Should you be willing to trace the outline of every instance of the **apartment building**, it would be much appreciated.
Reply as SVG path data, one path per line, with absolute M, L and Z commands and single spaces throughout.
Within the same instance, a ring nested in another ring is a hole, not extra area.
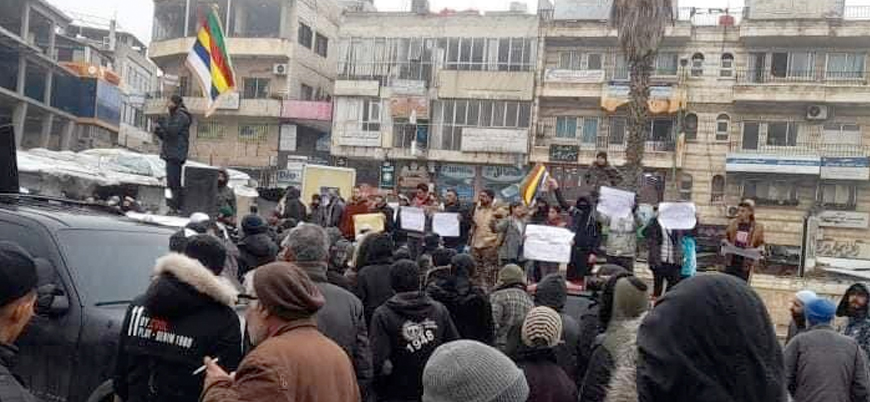
M 867 237 L 870 212 L 867 113 L 870 102 L 866 61 L 870 31 L 870 7 L 848 6 L 837 0 L 813 1 L 752 0 L 741 10 L 676 9 L 677 21 L 667 32 L 656 62 L 650 105 L 652 117 L 644 160 L 647 178 L 640 194 L 641 202 L 689 200 L 697 204 L 702 224 L 725 226 L 742 198 L 751 198 L 757 202 L 756 217 L 765 225 L 767 242 L 776 255 L 796 264 L 800 260 L 802 244 L 807 243 L 807 257 L 829 263 L 835 258 L 870 259 L 870 249 L 860 240 Z M 624 164 L 628 72 L 618 46 L 615 31 L 609 28 L 598 1 L 574 0 L 541 11 L 542 48 L 536 97 L 536 127 L 530 161 L 547 163 L 575 194 L 585 191 L 582 175 L 599 151 L 607 151 L 613 164 Z
M 191 131 L 190 158 L 214 165 L 232 166 L 253 172 L 266 171 L 272 172 L 266 180 L 275 179 L 274 185 L 298 184 L 298 177 L 273 174 L 279 169 L 286 172 L 287 163 L 298 158 L 321 163 L 330 163 L 329 144 L 332 86 L 336 71 L 334 43 L 342 9 L 331 0 L 208 0 L 168 0 L 155 2 L 154 28 L 149 56 L 165 74 L 163 88 L 145 99 L 145 115 L 153 117 L 166 113 L 166 102 L 171 93 L 180 93 L 196 119 Z M 227 48 L 236 74 L 238 93 L 221 101 L 212 117 L 204 118 L 206 100 L 183 62 L 192 46 L 202 11 L 215 5 L 227 37 Z
M 489 12 L 482 14 L 477 11 L 430 13 L 426 1 L 415 2 L 413 12 L 347 13 L 342 23 L 338 43 L 338 76 L 335 85 L 335 114 L 332 127 L 332 155 L 342 158 L 346 165 L 357 167 L 357 182 L 405 192 L 422 182 L 434 182 L 438 189 L 456 188 L 461 198 L 470 199 L 475 191 L 485 188 L 493 189 L 504 198 L 514 197 L 528 162 L 537 57 L 537 17 L 523 12 Z
M 15 130 L 17 146 L 22 148 L 49 147 L 56 149 L 69 149 L 74 136 L 76 115 L 73 107 L 63 95 L 65 84 L 74 79 L 72 73 L 57 62 L 57 32 L 64 29 L 71 22 L 67 16 L 43 0 L 5 0 L 0 5 L 0 72 L 0 125 L 12 124 Z

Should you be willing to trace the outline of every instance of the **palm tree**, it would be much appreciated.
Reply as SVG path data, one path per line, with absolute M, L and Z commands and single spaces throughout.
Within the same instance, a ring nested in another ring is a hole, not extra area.
M 642 162 L 650 124 L 648 104 L 650 89 L 650 78 L 654 68 L 658 49 L 664 37 L 666 28 L 673 23 L 672 0 L 613 0 L 611 11 L 610 25 L 618 31 L 618 38 L 622 52 L 625 56 L 630 72 L 630 97 L 628 123 L 629 131 L 626 150 L 625 185 L 634 190 L 638 189 L 642 172 Z

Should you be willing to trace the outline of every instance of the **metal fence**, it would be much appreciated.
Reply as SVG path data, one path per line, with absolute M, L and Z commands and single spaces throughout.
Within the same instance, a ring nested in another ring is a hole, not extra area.
M 737 83 L 744 84 L 816 83 L 848 85 L 867 85 L 870 80 L 866 71 L 862 70 L 848 71 L 820 70 L 790 70 L 786 69 L 780 70 L 773 69 L 753 69 L 737 70 Z

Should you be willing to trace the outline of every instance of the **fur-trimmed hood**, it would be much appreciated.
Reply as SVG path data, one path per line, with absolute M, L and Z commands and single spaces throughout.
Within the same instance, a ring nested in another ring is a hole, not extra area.
M 608 338 L 605 342 L 605 346 L 611 352 L 614 363 L 614 369 L 607 390 L 606 402 L 638 402 L 638 397 L 636 380 L 637 376 L 637 335 L 645 314 L 632 320 L 616 321 L 611 324 L 614 328 L 608 330 Z
M 171 316 L 200 308 L 205 304 L 216 303 L 231 307 L 235 306 L 239 294 L 235 287 L 226 279 L 215 275 L 198 261 L 181 254 L 172 253 L 158 259 L 154 268 L 153 279 L 152 283 L 145 295 L 147 307 L 153 312 L 167 316 Z

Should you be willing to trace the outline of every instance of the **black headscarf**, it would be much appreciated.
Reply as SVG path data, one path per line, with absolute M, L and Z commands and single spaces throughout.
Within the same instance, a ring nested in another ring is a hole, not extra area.
M 850 295 L 857 293 L 862 293 L 869 296 L 868 287 L 862 283 L 855 283 L 849 287 L 842 297 L 835 314 L 840 317 L 847 317 L 853 315 L 858 317 L 867 315 L 868 309 L 866 305 L 862 310 L 855 312 L 851 311 L 849 300 Z
M 638 401 L 643 402 L 667 401 L 672 402 L 778 402 L 786 400 L 782 349 L 778 343 L 772 322 L 760 297 L 743 281 L 725 274 L 712 273 L 699 275 L 683 281 L 666 294 L 644 320 L 638 334 L 638 366 L 637 371 Z

